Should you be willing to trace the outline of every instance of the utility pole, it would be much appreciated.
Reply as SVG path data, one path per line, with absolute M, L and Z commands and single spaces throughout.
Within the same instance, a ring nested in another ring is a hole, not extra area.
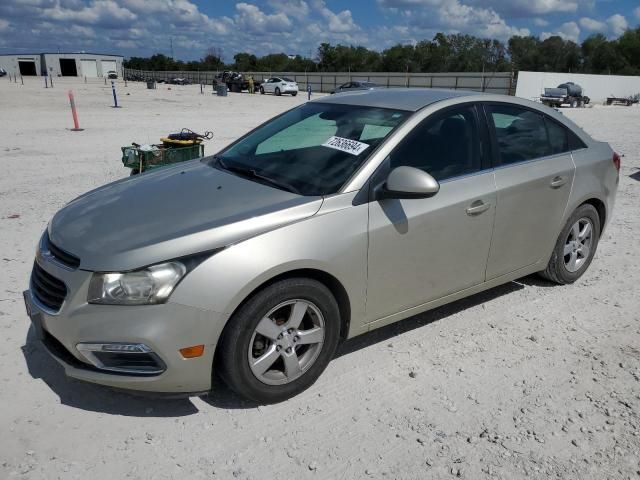
M 174 56 L 173 43 L 172 36 L 170 38 L 170 47 L 171 57 L 173 60 Z

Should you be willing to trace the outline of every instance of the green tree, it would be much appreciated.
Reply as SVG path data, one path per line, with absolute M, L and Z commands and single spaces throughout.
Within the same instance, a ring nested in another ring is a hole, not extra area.
M 640 27 L 633 29 L 627 29 L 617 41 L 617 49 L 621 56 L 624 62 L 624 65 L 618 67 L 620 73 L 632 75 L 640 75 Z
M 524 37 L 520 36 L 512 36 L 508 42 L 508 52 L 514 70 L 535 71 L 540 71 L 540 55 L 539 51 L 540 47 L 540 42 L 538 38 L 531 36 Z

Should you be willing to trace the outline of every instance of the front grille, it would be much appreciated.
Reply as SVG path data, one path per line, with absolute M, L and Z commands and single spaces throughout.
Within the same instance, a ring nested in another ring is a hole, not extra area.
M 36 261 L 32 270 L 31 281 L 31 285 L 32 291 L 35 297 L 41 304 L 55 312 L 59 310 L 63 303 L 67 294 L 67 290 L 64 283 L 45 271 Z
M 51 242 L 51 241 L 47 232 L 45 235 L 45 244 L 51 255 L 53 257 L 60 263 L 70 268 L 75 269 L 79 267 L 80 263 L 80 259 L 77 257 L 61 249 Z

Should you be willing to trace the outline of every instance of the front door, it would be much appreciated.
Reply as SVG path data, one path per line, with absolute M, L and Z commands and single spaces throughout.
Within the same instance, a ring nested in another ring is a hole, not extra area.
M 423 199 L 385 199 L 369 203 L 369 235 L 367 313 L 367 321 L 371 322 L 484 282 L 486 265 L 491 241 L 496 200 L 494 175 L 482 154 L 479 116 L 473 104 L 451 108 L 428 118 L 408 135 L 388 159 L 390 170 L 399 166 L 411 166 L 425 170 L 440 182 L 440 190 L 434 197 Z

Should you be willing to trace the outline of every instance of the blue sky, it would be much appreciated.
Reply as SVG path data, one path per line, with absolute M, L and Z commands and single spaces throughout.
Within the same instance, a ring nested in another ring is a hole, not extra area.
M 370 48 L 383 49 L 397 43 L 410 43 L 433 38 L 436 32 L 463 33 L 506 40 L 513 35 L 536 35 L 544 39 L 553 34 L 579 42 L 594 32 L 616 39 L 626 28 L 633 28 L 640 24 L 640 0 L 351 0 L 247 0 L 240 2 L 216 0 L 0 0 L 0 53 L 51 51 L 93 51 L 145 56 L 158 52 L 169 54 L 172 40 L 175 58 L 194 59 L 201 58 L 210 47 L 219 48 L 228 62 L 237 51 L 248 51 L 260 55 L 279 52 L 314 56 L 320 42 L 362 45 Z

